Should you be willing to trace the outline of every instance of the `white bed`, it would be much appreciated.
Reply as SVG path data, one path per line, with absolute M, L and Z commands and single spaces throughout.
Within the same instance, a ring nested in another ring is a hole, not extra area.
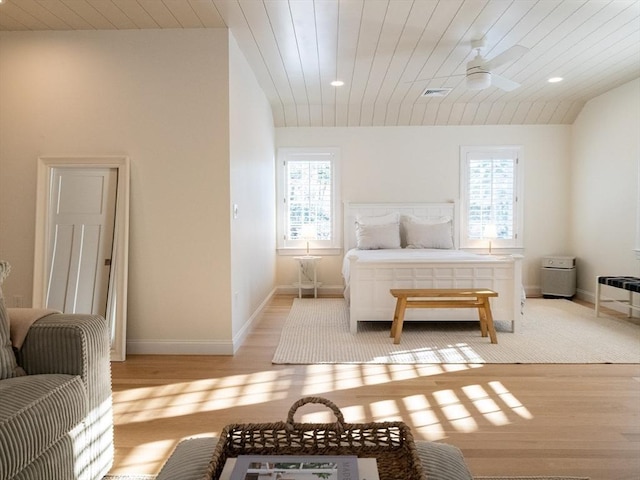
M 498 292 L 499 296 L 490 300 L 494 320 L 511 322 L 513 332 L 518 332 L 522 314 L 522 255 L 481 255 L 458 250 L 458 215 L 456 203 L 416 204 L 346 203 L 344 213 L 345 254 L 342 273 L 345 280 L 345 294 L 350 310 L 350 331 L 356 334 L 359 321 L 392 321 L 396 302 L 388 290 L 395 288 L 487 288 Z M 429 249 L 391 248 L 363 250 L 357 248 L 356 219 L 364 217 L 379 217 L 397 212 L 402 219 L 409 215 L 429 222 L 450 217 L 453 228 L 452 249 Z M 454 320 L 477 320 L 477 312 L 472 309 L 408 309 L 405 317 L 405 321 Z

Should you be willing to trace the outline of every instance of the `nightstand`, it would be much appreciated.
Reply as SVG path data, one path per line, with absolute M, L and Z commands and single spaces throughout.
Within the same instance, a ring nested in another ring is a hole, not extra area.
M 314 298 L 317 298 L 317 290 L 321 283 L 317 281 L 317 262 L 321 260 L 322 257 L 318 256 L 309 256 L 299 256 L 294 258 L 298 263 L 298 282 L 293 285 L 298 288 L 298 295 L 300 299 L 302 296 L 302 290 L 309 289 L 314 289 Z

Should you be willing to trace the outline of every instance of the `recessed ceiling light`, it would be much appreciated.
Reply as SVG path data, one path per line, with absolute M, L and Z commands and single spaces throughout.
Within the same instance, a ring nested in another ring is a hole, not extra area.
M 561 77 L 552 77 L 548 79 L 549 84 L 550 83 L 557 83 L 563 81 L 563 78 Z
M 331 82 L 331 85 L 335 87 L 343 86 L 344 84 L 344 82 L 340 80 L 336 80 Z

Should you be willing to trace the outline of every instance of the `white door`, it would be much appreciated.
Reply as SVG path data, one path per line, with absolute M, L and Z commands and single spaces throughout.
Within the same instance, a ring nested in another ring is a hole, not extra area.
M 115 218 L 117 178 L 118 172 L 116 168 L 72 168 L 58 167 L 53 169 L 51 180 L 51 191 L 49 235 L 49 276 L 46 297 L 46 307 L 60 310 L 66 313 L 86 313 L 106 316 L 107 301 Z

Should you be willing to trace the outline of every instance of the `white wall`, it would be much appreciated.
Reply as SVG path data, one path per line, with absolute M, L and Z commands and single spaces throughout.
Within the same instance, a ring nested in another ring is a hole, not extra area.
M 526 126 L 385 127 L 305 128 L 276 128 L 276 146 L 335 146 L 341 148 L 342 169 L 341 176 L 343 201 L 360 202 L 444 202 L 459 198 L 459 148 L 464 145 L 522 145 L 524 149 L 525 184 L 524 192 L 525 256 L 523 279 L 528 294 L 540 294 L 540 262 L 543 255 L 567 253 L 569 241 L 570 211 L 568 207 L 570 196 L 570 126 Z M 340 272 L 341 259 L 337 257 L 325 257 L 320 264 L 320 280 L 326 285 L 337 285 L 342 283 Z M 278 260 L 278 285 L 288 285 L 295 280 L 296 271 L 292 257 L 280 256 Z
M 230 66 L 229 70 L 230 118 L 230 144 L 231 148 L 230 163 L 231 203 L 237 206 L 237 217 L 231 219 L 231 241 L 233 313 L 233 327 L 234 345 L 238 345 L 254 319 L 253 312 L 259 311 L 261 305 L 272 293 L 275 282 L 275 173 L 273 120 L 270 106 L 253 73 L 232 35 L 229 40 Z
M 295 281 L 296 270 L 292 257 L 278 257 L 275 269 L 273 129 L 268 104 L 227 29 L 198 30 L 39 32 L 0 32 L 0 256 L 14 266 L 3 288 L 9 302 L 16 295 L 31 299 L 34 237 L 36 158 L 40 156 L 129 155 L 132 161 L 129 308 L 129 352 L 229 353 L 275 284 L 286 285 Z M 574 126 L 544 126 L 303 128 L 275 130 L 275 146 L 340 146 L 342 153 L 342 199 L 349 201 L 448 201 L 459 197 L 459 146 L 518 144 L 524 146 L 525 184 L 525 257 L 524 282 L 530 294 L 539 291 L 539 260 L 543 255 L 574 253 L 580 258 L 579 287 L 588 293 L 595 273 L 638 274 L 638 264 L 632 252 L 637 227 L 640 85 L 637 80 L 589 102 Z M 318 272 L 324 285 L 341 285 L 340 256 L 323 258 Z M 238 219 L 233 219 L 232 204 L 238 204 Z
M 62 156 L 128 155 L 131 159 L 131 216 L 128 331 L 129 351 L 162 351 L 163 345 L 172 351 L 228 352 L 232 345 L 231 302 L 228 35 L 227 29 L 43 32 L 0 32 L 0 257 L 10 262 L 14 268 L 4 287 L 8 299 L 21 294 L 29 304 L 32 288 L 36 171 L 37 156 Z
M 573 125 L 571 178 L 572 192 L 572 248 L 578 259 L 578 287 L 580 296 L 592 301 L 595 290 L 595 276 L 600 275 L 639 275 L 640 265 L 633 250 L 637 248 L 638 208 L 638 187 L 640 155 L 640 78 L 601 95 L 587 103 Z

